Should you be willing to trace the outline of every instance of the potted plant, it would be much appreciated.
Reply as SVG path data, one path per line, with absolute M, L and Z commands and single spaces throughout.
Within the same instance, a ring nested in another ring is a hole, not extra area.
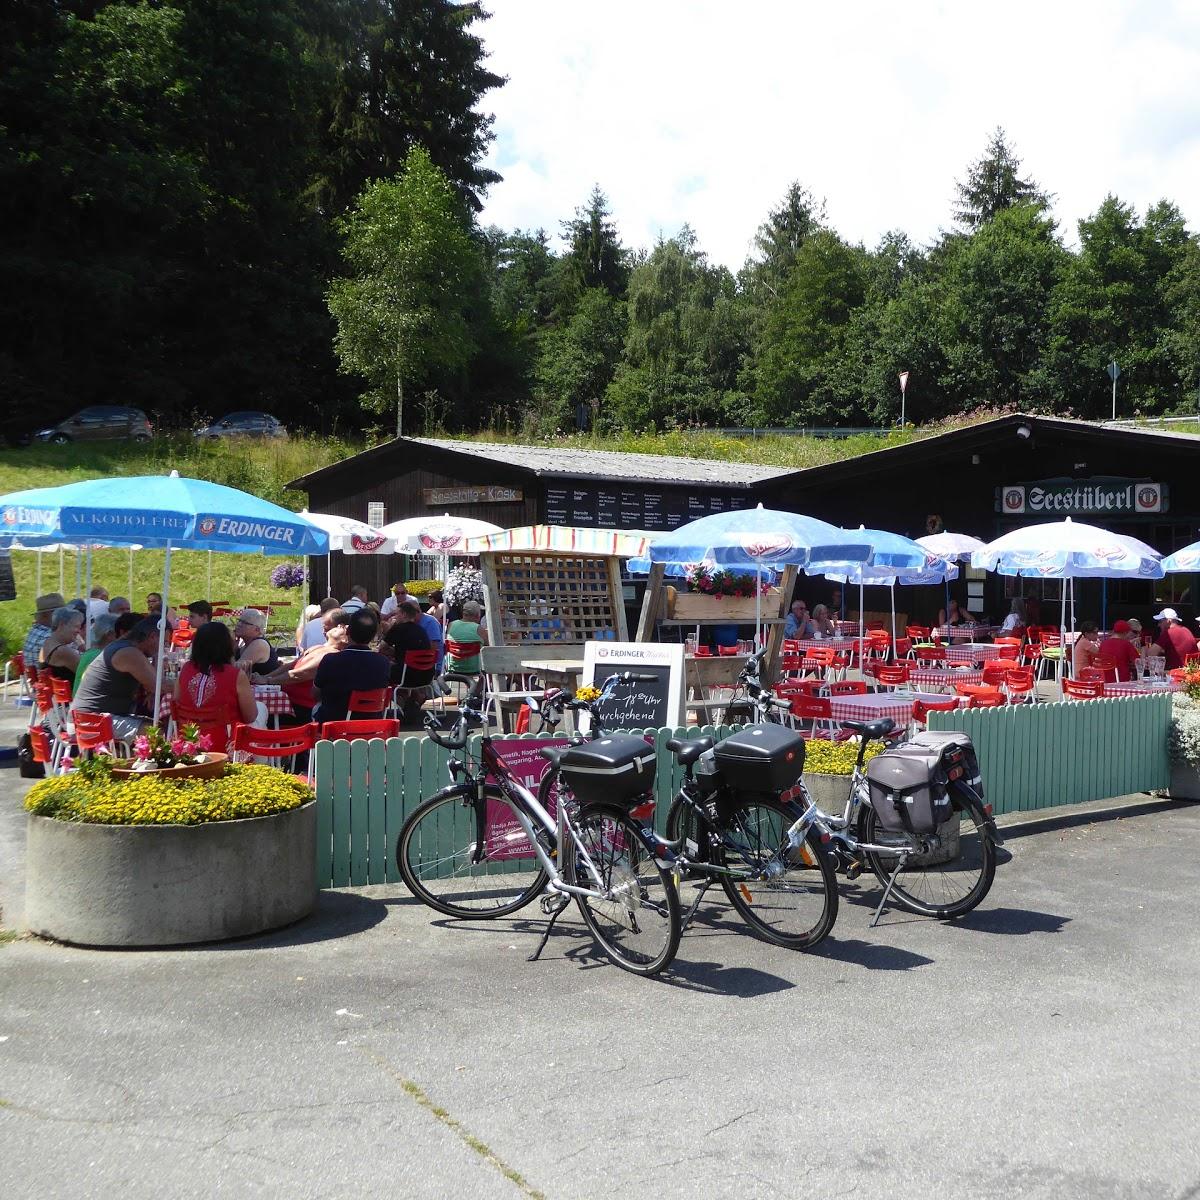
M 212 941 L 258 933 L 291 923 L 311 913 L 316 897 L 316 803 L 308 784 L 271 766 L 219 764 L 220 774 L 210 778 L 172 776 L 170 769 L 127 771 L 102 755 L 34 786 L 26 797 L 27 821 L 26 921 L 32 932 L 75 944 L 102 946 L 149 946 Z
M 1174 799 L 1200 799 L 1200 671 L 1189 671 L 1182 677 L 1183 690 L 1172 695 L 1172 718 L 1169 733 L 1169 748 L 1171 763 L 1171 779 L 1169 793 Z
M 113 761 L 111 771 L 114 778 L 124 778 L 154 772 L 177 779 L 190 778 L 214 778 L 222 775 L 229 756 L 211 750 L 212 740 L 208 734 L 201 734 L 197 725 L 182 725 L 176 738 L 169 740 L 157 726 L 153 727 L 134 741 L 134 759 Z
M 764 617 L 778 616 L 780 592 L 766 580 L 761 580 L 753 574 L 718 567 L 702 562 L 689 567 L 686 576 L 691 591 L 677 593 L 674 598 L 673 617 L 679 620 L 724 620 L 733 622 L 754 620 L 759 606 Z
M 449 608 L 460 607 L 468 601 L 484 604 L 484 596 L 482 572 L 477 568 L 461 564 L 449 571 L 443 590 L 444 600 Z

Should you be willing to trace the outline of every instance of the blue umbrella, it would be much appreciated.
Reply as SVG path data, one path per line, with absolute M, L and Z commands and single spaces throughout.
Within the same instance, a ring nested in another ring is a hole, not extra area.
M 1190 544 L 1161 559 L 1161 565 L 1165 573 L 1174 573 L 1185 572 L 1192 573 L 1200 571 L 1200 541 Z
M 648 555 L 648 563 L 681 564 L 712 563 L 721 567 L 753 571 L 761 578 L 764 573 L 788 565 L 802 566 L 816 558 L 856 562 L 869 561 L 872 548 L 862 540 L 816 518 L 765 508 L 760 504 L 756 508 L 731 511 L 709 515 L 652 538 Z M 760 598 L 756 597 L 756 635 L 761 636 Z
M 124 477 L 84 481 L 51 488 L 33 489 L 0 496 L 0 541 L 7 543 L 16 538 L 27 544 L 46 542 L 137 544 L 165 549 L 163 591 L 164 603 L 169 594 L 171 549 L 191 549 L 274 554 L 325 554 L 329 535 L 297 514 L 242 491 L 206 481 L 183 478 L 173 471 L 168 476 Z M 161 699 L 166 620 L 159 622 L 159 646 L 153 714 L 156 720 Z

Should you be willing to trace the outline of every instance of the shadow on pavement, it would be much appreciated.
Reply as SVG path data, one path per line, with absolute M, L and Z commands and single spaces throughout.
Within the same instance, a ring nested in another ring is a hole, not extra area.
M 903 971 L 934 964 L 935 960 L 904 949 L 852 939 L 831 938 L 809 953 L 814 956 L 858 966 L 868 970 Z
M 1023 935 L 1035 933 L 1060 933 L 1072 918 L 1060 915 L 1028 910 L 1000 907 L 977 909 L 963 917 L 941 923 L 966 932 L 979 932 L 1003 935 Z
M 219 943 L 209 943 L 177 948 L 204 951 L 238 951 L 262 948 L 297 946 L 334 940 L 359 934 L 382 922 L 387 916 L 388 908 L 385 902 L 349 892 L 335 891 L 320 891 L 314 912 L 310 916 L 280 930 Z
M 714 961 L 696 961 L 677 957 L 665 973 L 657 978 L 666 985 L 703 994 L 749 998 L 767 995 L 793 988 L 795 984 L 791 981 L 756 968 L 723 965 Z M 680 955 L 686 953 L 686 941 L 680 946 Z

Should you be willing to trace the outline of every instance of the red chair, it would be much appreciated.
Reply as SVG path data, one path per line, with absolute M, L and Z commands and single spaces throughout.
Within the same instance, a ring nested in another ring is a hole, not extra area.
M 379 720 L 351 720 L 326 722 L 321 726 L 320 740 L 355 740 L 398 737 L 400 730 L 400 722 L 393 719 Z
M 821 679 L 789 679 L 780 682 L 775 689 L 777 696 L 782 699 L 790 699 L 795 696 L 818 696 L 825 685 Z
M 446 653 L 447 657 L 456 661 L 461 661 L 479 656 L 483 644 L 477 641 L 464 643 L 448 638 L 446 645 Z M 448 669 L 455 670 L 452 666 Z
M 105 753 L 115 755 L 117 746 L 111 716 L 105 713 L 74 712 L 73 716 L 74 720 L 74 739 L 81 756 L 85 754 Z
M 1020 653 L 1020 645 L 1019 644 L 1003 644 L 999 645 L 998 654 L 999 661 L 1016 661 Z
M 886 687 L 891 688 L 907 685 L 910 679 L 910 669 L 907 663 L 898 663 L 890 665 L 882 665 L 876 668 L 874 672 L 875 677 L 880 684 Z
M 801 654 L 797 652 L 787 652 L 782 655 L 780 661 L 780 674 L 785 677 L 795 675 L 799 673 L 803 670 L 803 659 Z
M 711 648 L 706 645 L 697 645 L 695 652 L 695 657 L 713 657 Z
M 792 714 L 797 722 L 809 722 L 808 730 L 800 729 L 801 736 L 808 738 L 815 738 L 819 736 L 818 725 L 824 725 L 824 737 L 833 738 L 833 722 L 830 702 L 828 698 L 797 696 L 792 699 Z
M 273 759 L 293 758 L 303 752 L 312 751 L 316 744 L 319 726 L 311 721 L 307 724 L 277 730 L 263 729 L 241 724 L 235 726 L 230 744 L 231 758 L 235 761 L 244 761 L 244 756 Z M 308 778 L 312 776 L 313 762 L 310 754 Z
M 1076 682 L 1083 683 L 1096 683 L 1103 684 L 1105 681 L 1105 673 L 1102 669 L 1092 666 L 1093 667 L 1080 668 L 1075 677 Z
M 1115 661 L 1107 656 L 1098 655 L 1093 659 L 1092 670 L 1100 671 L 1103 682 L 1117 682 L 1117 666 Z M 1195 658 L 1200 662 L 1200 655 L 1190 655 L 1189 658 Z
M 30 743 L 33 761 L 53 769 L 54 765 L 54 757 L 49 734 L 45 727 L 38 725 L 29 728 Z
M 437 658 L 437 652 L 431 648 L 427 650 L 407 650 L 403 657 L 401 678 L 396 687 L 401 688 L 408 686 L 405 682 L 409 672 L 432 672 L 436 666 Z
M 347 717 L 352 718 L 355 713 L 376 714 L 383 714 L 388 707 L 391 698 L 390 689 L 386 688 L 351 691 L 347 706 Z
M 945 664 L 947 660 L 947 650 L 941 646 L 916 646 L 915 651 L 917 662 L 932 664 Z
M 831 697 L 851 695 L 862 695 L 867 694 L 868 690 L 867 684 L 860 680 L 848 680 L 834 682 L 828 685 L 828 692 Z
M 215 753 L 226 753 L 234 731 L 240 722 L 240 715 L 231 709 L 207 710 L 194 710 L 176 700 L 172 704 L 171 726 L 175 731 L 186 725 L 196 725 L 201 736 L 207 735 L 212 741 L 211 749 Z
M 1065 677 L 1062 681 L 1063 700 L 1069 699 L 1073 701 L 1103 698 L 1104 694 L 1104 683 L 1089 683 L 1076 681 Z
M 913 649 L 913 639 L 909 637 L 897 638 L 893 644 L 893 656 L 895 661 L 910 657 Z
M 1005 683 L 1005 689 L 1008 694 L 1010 702 L 1015 702 L 1022 697 L 1025 701 L 1032 702 L 1036 700 L 1034 669 L 1030 667 L 1009 669 Z
M 994 660 L 984 664 L 982 680 L 983 684 L 994 687 L 1003 687 L 1007 682 L 1011 669 L 1008 663 L 1002 660 Z
M 1000 707 L 1006 704 L 1006 696 L 1001 692 L 997 690 L 990 692 L 980 692 L 970 697 L 967 707 L 971 709 L 978 709 Z
M 981 696 L 988 698 L 1000 696 L 1003 702 L 1003 693 L 996 687 L 987 685 L 957 684 L 954 689 L 956 694 L 970 700 Z
M 20 686 L 17 700 L 13 703 L 17 703 L 29 694 L 25 679 L 24 652 L 18 652 L 8 660 L 5 667 L 3 687 L 6 697 L 10 680 L 19 682 Z
M 738 654 L 738 650 L 737 646 L 726 646 L 722 645 L 718 647 L 718 652 L 719 656 L 735 656 Z
M 915 642 L 924 641 L 930 637 L 931 629 L 929 627 L 910 624 L 906 626 L 906 635 Z
M 927 724 L 927 713 L 935 711 L 955 711 L 959 706 L 956 700 L 950 699 L 943 701 L 925 701 L 918 699 L 913 702 L 912 719 L 914 723 L 923 727 Z

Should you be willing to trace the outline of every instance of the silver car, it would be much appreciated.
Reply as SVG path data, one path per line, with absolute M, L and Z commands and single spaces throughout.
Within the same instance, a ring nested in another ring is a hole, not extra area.
M 288 436 L 286 428 L 274 417 L 267 413 L 259 411 L 238 411 L 226 415 L 209 425 L 196 431 L 196 438 L 213 440 L 235 437 L 248 437 L 282 439 Z

